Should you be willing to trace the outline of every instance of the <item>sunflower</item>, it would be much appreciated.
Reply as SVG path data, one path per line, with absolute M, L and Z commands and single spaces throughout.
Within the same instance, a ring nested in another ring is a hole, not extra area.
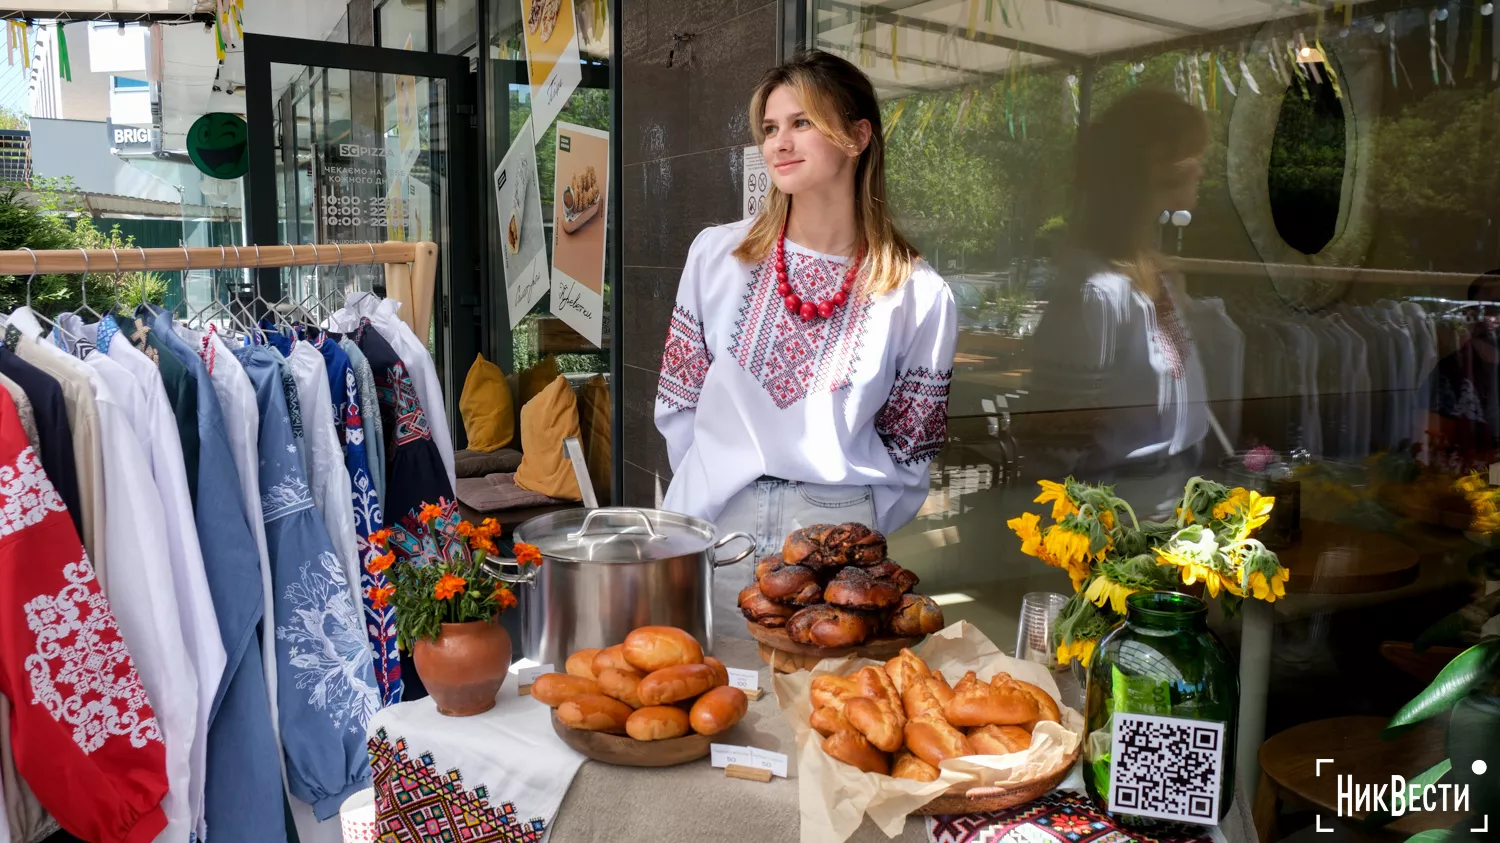
M 1238 532 L 1238 540 L 1243 540 L 1266 523 L 1274 506 L 1275 497 L 1263 496 L 1257 492 L 1236 487 L 1227 498 L 1215 506 L 1212 513 L 1214 520 L 1227 520 L 1237 516 L 1247 519 Z
M 1237 596 L 1243 596 L 1243 591 L 1238 583 L 1232 578 L 1224 576 L 1211 562 L 1202 560 L 1192 551 L 1196 548 L 1189 544 L 1185 550 L 1179 544 L 1177 550 L 1157 548 L 1158 564 L 1169 564 L 1177 566 L 1184 585 L 1192 585 L 1200 581 L 1204 582 L 1211 597 L 1217 598 L 1222 589 Z
M 1087 668 L 1098 641 L 1097 639 L 1084 639 L 1075 641 L 1070 644 L 1065 642 L 1059 645 L 1057 652 L 1058 663 L 1065 666 L 1075 659 Z
M 1285 583 L 1289 580 L 1290 572 L 1285 568 L 1281 568 L 1268 580 L 1265 574 L 1261 571 L 1251 571 L 1249 579 L 1253 594 L 1256 599 L 1272 602 L 1281 597 L 1285 597 Z
M 1053 520 L 1060 522 L 1066 517 L 1078 511 L 1074 503 L 1069 497 L 1064 484 L 1046 480 L 1039 480 L 1038 485 L 1042 487 L 1042 492 L 1033 501 L 1037 503 L 1053 502 L 1052 516 Z
M 434 586 L 434 597 L 439 600 L 446 600 L 463 593 L 466 587 L 466 579 L 452 574 L 444 574 Z
M 1047 529 L 1043 538 L 1043 548 L 1057 566 L 1071 569 L 1075 566 L 1087 567 L 1090 555 L 1090 536 L 1086 533 L 1078 532 L 1068 526 L 1054 525 Z
M 1041 551 L 1042 538 L 1038 526 L 1041 519 L 1034 513 L 1027 512 L 1017 517 L 1007 521 L 1007 526 L 1015 532 L 1022 540 L 1022 553 L 1039 558 Z
M 1135 589 L 1117 583 L 1102 575 L 1094 578 L 1084 593 L 1084 597 L 1102 609 L 1107 604 L 1118 614 L 1124 614 L 1126 610 L 1126 600 L 1131 594 L 1136 593 Z

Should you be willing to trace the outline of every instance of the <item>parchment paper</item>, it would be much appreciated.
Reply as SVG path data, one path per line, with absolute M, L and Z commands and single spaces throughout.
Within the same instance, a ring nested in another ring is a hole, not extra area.
M 1042 723 L 1035 728 L 1031 747 L 1026 751 L 1000 756 L 977 756 L 943 762 L 940 780 L 928 783 L 864 773 L 825 754 L 821 748 L 822 737 L 808 724 L 813 710 L 808 691 L 812 680 L 823 674 L 848 675 L 880 662 L 852 657 L 824 660 L 810 671 L 783 675 L 773 673 L 773 685 L 781 710 L 791 724 L 796 737 L 802 843 L 841 843 L 851 837 L 867 813 L 888 837 L 898 837 L 909 813 L 954 787 L 1002 786 L 1028 781 L 1057 768 L 1080 743 L 1084 729 L 1083 715 L 1062 705 L 1056 684 L 1045 666 L 1007 657 L 974 626 L 959 622 L 931 636 L 913 651 L 954 685 L 971 669 L 985 682 L 1001 671 L 1045 689 L 1058 702 L 1064 724 Z

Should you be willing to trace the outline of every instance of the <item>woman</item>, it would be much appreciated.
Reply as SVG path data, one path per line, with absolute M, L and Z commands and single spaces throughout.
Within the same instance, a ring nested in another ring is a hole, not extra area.
M 814 51 L 769 71 L 755 90 L 750 106 L 751 125 L 771 173 L 772 185 L 765 207 L 754 220 L 703 230 L 690 247 L 664 352 L 655 412 L 674 474 L 663 507 L 714 521 L 722 534 L 741 530 L 755 536 L 762 555 L 778 552 L 788 532 L 817 523 L 861 522 L 890 533 L 912 520 L 928 494 L 928 464 L 945 442 L 947 402 L 957 324 L 955 305 L 946 284 L 896 230 L 885 205 L 882 123 L 873 86 L 852 63 Z M 736 605 L 738 592 L 751 581 L 752 561 L 714 573 L 715 634 L 747 635 Z
M 1162 213 L 1194 209 L 1209 129 L 1201 112 L 1168 92 L 1146 89 L 1125 96 L 1079 136 L 1076 161 L 1073 246 L 1047 293 L 1046 309 L 1035 335 L 1030 410 L 1046 435 L 1027 442 L 1029 470 L 1036 477 L 1059 479 L 1070 474 L 1089 482 L 1120 483 L 1120 493 L 1148 510 L 1181 493 L 1182 483 L 1195 473 L 1209 427 L 1203 367 L 1181 311 L 1188 299 L 1162 271 L 1158 244 Z

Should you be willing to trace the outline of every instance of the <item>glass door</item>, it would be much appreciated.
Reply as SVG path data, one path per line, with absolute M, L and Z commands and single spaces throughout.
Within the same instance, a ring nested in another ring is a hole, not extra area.
M 477 269 L 472 244 L 482 233 L 470 210 L 475 176 L 471 72 L 463 57 L 250 34 L 245 35 L 250 151 L 248 229 L 251 244 L 340 244 L 352 256 L 363 243 L 389 240 L 432 241 L 438 244 L 439 262 L 428 340 L 448 395 L 455 395 L 454 361 L 471 361 L 478 347 Z M 282 301 L 312 312 L 336 310 L 351 289 L 382 291 L 383 273 L 379 266 L 262 269 L 255 292 L 266 302 Z M 450 418 L 457 401 L 449 400 Z

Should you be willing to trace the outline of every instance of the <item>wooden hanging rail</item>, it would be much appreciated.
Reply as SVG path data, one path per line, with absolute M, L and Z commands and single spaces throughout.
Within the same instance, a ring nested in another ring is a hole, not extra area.
M 413 263 L 423 267 L 436 263 L 437 246 L 430 242 L 384 242 L 347 244 L 252 246 L 203 247 L 97 250 L 63 250 L 38 250 L 33 254 L 24 250 L 0 251 L 0 275 L 29 276 L 35 271 L 38 275 L 91 273 L 104 274 L 144 270 L 159 271 L 271 268 L 295 266 L 384 265 Z M 419 274 L 423 268 L 413 267 Z

